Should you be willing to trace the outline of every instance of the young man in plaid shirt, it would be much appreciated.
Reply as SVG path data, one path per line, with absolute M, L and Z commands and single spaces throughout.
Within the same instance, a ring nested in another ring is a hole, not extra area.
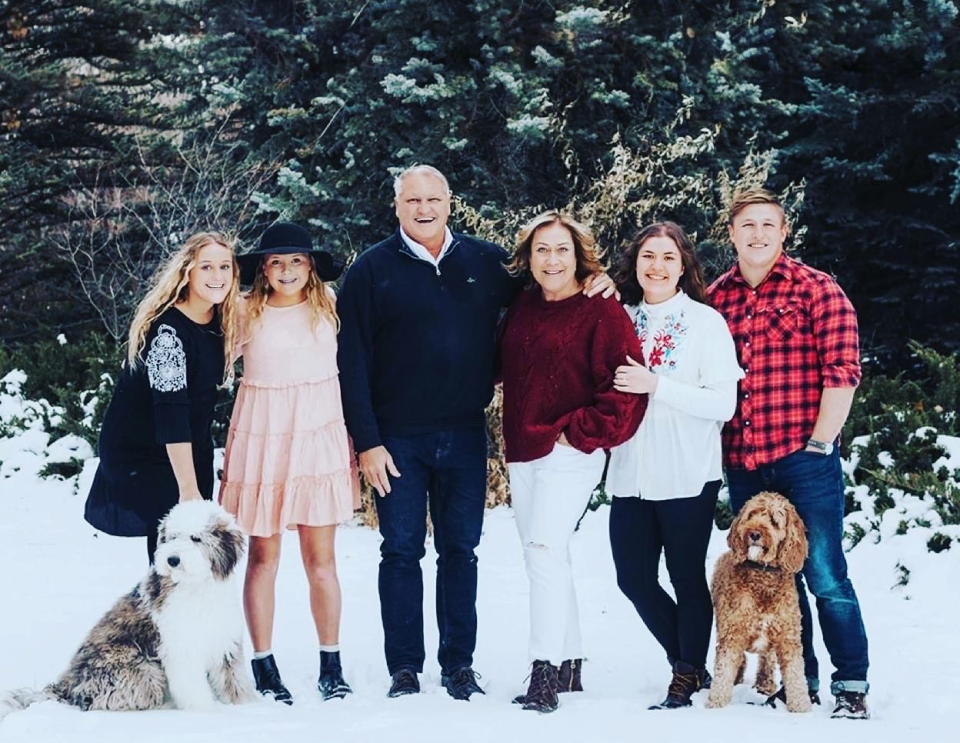
M 739 261 L 709 288 L 710 302 L 727 320 L 745 376 L 740 385 L 737 412 L 723 430 L 724 460 L 732 508 L 735 513 L 756 493 L 766 490 L 778 491 L 792 501 L 808 530 L 809 554 L 802 573 L 816 599 L 823 639 L 835 668 L 830 689 L 836 700 L 833 717 L 868 718 L 866 702 L 868 659 L 867 639 L 856 594 L 849 578 L 843 548 L 844 489 L 837 442 L 860 378 L 857 318 L 853 306 L 833 278 L 785 255 L 782 248 L 789 231 L 783 207 L 772 193 L 758 189 L 737 194 L 730 208 L 729 233 Z M 813 649 L 811 612 L 802 581 L 798 575 L 805 670 L 812 700 L 819 704 L 818 663 Z M 783 688 L 768 701 L 786 700 Z

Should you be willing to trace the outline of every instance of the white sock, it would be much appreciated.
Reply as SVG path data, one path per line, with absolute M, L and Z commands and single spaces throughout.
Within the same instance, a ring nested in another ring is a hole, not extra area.
M 321 644 L 319 647 L 320 651 L 325 652 L 339 652 L 339 644 L 325 645 Z
M 253 658 L 257 660 L 265 658 L 272 655 L 272 649 L 268 649 L 260 652 L 254 652 Z

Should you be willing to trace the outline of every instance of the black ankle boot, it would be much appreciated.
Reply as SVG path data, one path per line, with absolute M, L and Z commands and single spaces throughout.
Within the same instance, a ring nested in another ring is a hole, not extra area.
M 533 664 L 528 689 L 526 693 L 515 698 L 512 702 L 522 705 L 523 709 L 547 713 L 555 711 L 559 705 L 558 691 L 559 687 L 557 668 L 547 661 L 535 660 Z
M 320 650 L 320 673 L 318 681 L 318 688 L 324 700 L 344 697 L 352 692 L 351 688 L 343 678 L 339 651 L 329 652 Z
M 255 658 L 251 662 L 256 688 L 263 696 L 271 696 L 277 701 L 289 705 L 293 704 L 292 696 L 281 680 L 280 674 L 273 654 L 259 659 Z
M 563 661 L 559 668 L 558 672 L 559 692 L 583 692 L 581 675 L 582 663 L 582 659 L 571 659 Z
M 673 675 L 665 700 L 659 704 L 649 707 L 650 710 L 669 709 L 674 709 L 691 706 L 691 696 L 705 686 L 704 681 L 712 681 L 705 669 L 697 668 L 682 661 L 676 661 L 673 666 Z

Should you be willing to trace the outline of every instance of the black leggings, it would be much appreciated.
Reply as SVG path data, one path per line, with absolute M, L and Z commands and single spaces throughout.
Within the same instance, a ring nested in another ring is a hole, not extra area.
M 670 663 L 682 661 L 699 669 L 705 667 L 711 632 L 713 614 L 711 598 L 705 572 L 705 557 L 713 526 L 716 503 L 721 481 L 707 482 L 697 497 L 654 501 L 637 498 L 613 498 L 609 523 L 611 544 L 619 588 L 631 601 L 647 627 L 665 650 Z M 661 552 L 665 553 L 667 570 L 676 595 L 676 601 L 660 586 L 658 574 Z

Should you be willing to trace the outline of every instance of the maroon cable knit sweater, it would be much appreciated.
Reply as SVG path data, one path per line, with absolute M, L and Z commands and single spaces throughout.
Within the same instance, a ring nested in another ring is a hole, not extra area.
M 528 462 L 550 454 L 562 431 L 575 448 L 585 453 L 618 445 L 629 439 L 638 429 L 647 405 L 647 396 L 618 392 L 612 387 L 616 368 L 626 363 L 626 355 L 642 362 L 642 351 L 634 328 L 622 306 L 613 299 L 589 298 L 580 293 L 554 303 L 544 300 L 539 285 L 520 293 L 505 315 L 500 341 L 501 376 L 503 383 L 503 433 L 506 462 Z

